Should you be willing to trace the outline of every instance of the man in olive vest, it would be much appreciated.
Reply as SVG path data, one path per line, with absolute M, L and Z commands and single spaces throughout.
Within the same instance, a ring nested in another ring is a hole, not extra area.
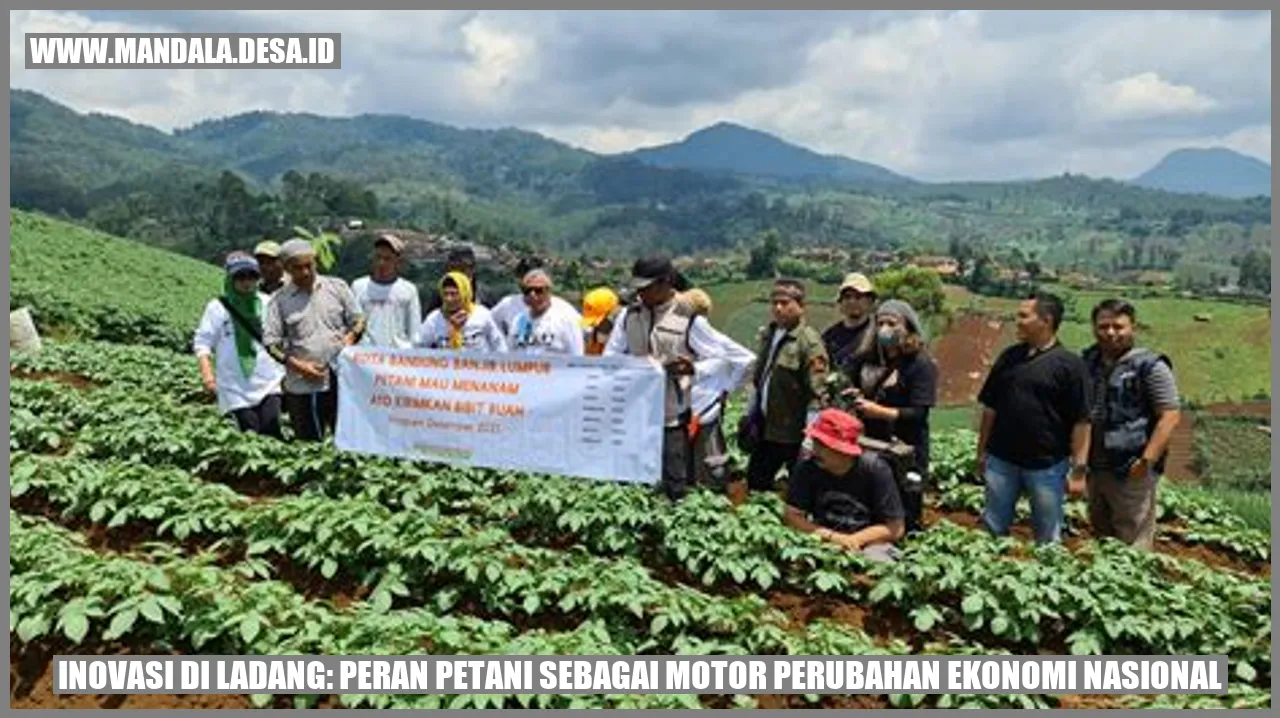
M 1096 343 L 1082 353 L 1093 384 L 1092 433 L 1086 483 L 1091 525 L 1096 536 L 1111 536 L 1140 549 L 1151 550 L 1154 540 L 1156 520 L 1156 489 L 1170 438 L 1180 419 L 1178 393 L 1168 357 L 1135 345 L 1136 310 L 1128 301 L 1108 298 L 1093 309 L 1092 320 Z
M 805 322 L 805 288 L 803 283 L 790 279 L 778 279 L 772 288 L 771 299 L 773 321 L 761 330 L 753 379 L 755 393 L 747 413 L 739 427 L 739 443 L 750 455 L 747 471 L 749 489 L 760 491 L 772 489 L 778 471 L 793 464 L 798 458 L 808 425 L 826 403 L 825 384 L 829 368 L 829 357 L 820 333 Z
M 631 287 L 636 293 L 636 300 L 622 311 L 604 349 L 603 356 L 625 355 L 654 358 L 666 368 L 668 377 L 664 402 L 664 424 L 662 488 L 673 501 L 684 497 L 692 475 L 693 463 L 689 429 L 692 418 L 692 388 L 695 381 L 715 371 L 723 361 L 722 350 L 705 317 L 697 316 L 687 303 L 677 300 L 676 273 L 670 259 L 663 255 L 639 259 L 633 266 Z

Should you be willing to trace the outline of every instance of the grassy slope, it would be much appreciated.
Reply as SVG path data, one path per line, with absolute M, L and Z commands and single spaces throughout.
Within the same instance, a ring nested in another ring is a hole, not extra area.
M 1202 404 L 1246 400 L 1259 393 L 1270 393 L 1271 324 L 1268 308 L 1207 300 L 1163 297 L 1131 300 L 1137 308 L 1141 343 L 1169 355 L 1173 364 L 1183 397 Z M 1117 295 L 1113 292 L 1089 290 L 1075 293 L 1078 317 L 1066 321 L 1060 334 L 1064 345 L 1081 350 L 1093 341 L 1088 317 L 1092 307 L 1105 298 Z M 961 288 L 948 286 L 948 300 L 952 306 L 979 309 L 1011 318 L 1018 303 L 1016 299 L 978 297 Z M 1194 316 L 1203 314 L 1211 317 L 1209 322 L 1196 322 Z
M 207 301 L 221 291 L 222 272 L 212 265 L 131 241 L 92 231 L 42 215 L 11 209 L 10 308 L 31 307 L 42 332 L 55 328 L 63 332 L 91 338 L 165 346 L 183 351 Z

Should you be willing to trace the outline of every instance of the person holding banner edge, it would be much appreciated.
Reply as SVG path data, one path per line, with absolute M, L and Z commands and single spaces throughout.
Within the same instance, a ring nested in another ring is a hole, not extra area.
M 287 368 L 283 384 L 284 402 L 295 436 L 303 441 L 321 441 L 327 431 L 333 431 L 337 422 L 337 383 L 334 365 L 343 349 L 356 343 L 364 331 L 364 317 L 350 288 L 342 279 L 317 274 L 316 253 L 310 242 L 296 237 L 284 243 L 281 248 L 282 263 L 291 280 L 270 300 L 264 328 L 264 344 Z
M 692 414 L 692 386 L 717 369 L 724 354 L 705 317 L 695 316 L 689 305 L 678 300 L 676 287 L 677 275 L 669 257 L 658 255 L 637 260 L 633 265 L 631 286 L 638 297 L 622 311 L 603 352 L 604 356 L 626 355 L 652 358 L 664 366 L 668 377 L 664 401 L 664 432 L 661 489 L 672 501 L 680 500 L 686 494 L 692 474 L 692 448 L 689 431 Z

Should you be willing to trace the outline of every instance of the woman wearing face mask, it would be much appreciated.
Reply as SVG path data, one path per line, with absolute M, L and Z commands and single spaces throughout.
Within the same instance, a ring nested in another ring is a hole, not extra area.
M 929 441 L 929 409 L 936 403 L 937 367 L 926 351 L 926 337 L 918 316 L 910 305 L 900 300 L 885 300 L 876 311 L 876 349 L 859 368 L 859 375 L 853 378 L 853 384 L 861 393 L 854 403 L 855 411 L 864 423 L 866 437 L 888 441 L 895 437 L 914 447 L 914 468 L 924 485 L 928 485 Z M 906 492 L 903 496 L 908 532 L 919 531 L 922 492 Z

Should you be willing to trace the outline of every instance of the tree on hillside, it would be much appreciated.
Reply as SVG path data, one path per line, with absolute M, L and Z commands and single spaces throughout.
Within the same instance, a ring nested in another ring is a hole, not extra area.
M 918 312 L 926 316 L 934 316 L 942 313 L 945 305 L 945 294 L 941 278 L 936 272 L 922 268 L 908 266 L 898 269 L 893 269 L 877 274 L 872 280 L 878 294 L 883 298 L 896 298 L 907 302 Z
M 1240 259 L 1239 274 L 1239 284 L 1241 288 L 1268 294 L 1271 292 L 1271 256 L 1269 252 L 1256 250 L 1251 250 Z
M 749 279 L 754 279 L 770 278 L 775 276 L 778 260 L 781 253 L 781 237 L 777 231 L 771 229 L 764 233 L 759 244 L 750 251 L 746 272 Z

